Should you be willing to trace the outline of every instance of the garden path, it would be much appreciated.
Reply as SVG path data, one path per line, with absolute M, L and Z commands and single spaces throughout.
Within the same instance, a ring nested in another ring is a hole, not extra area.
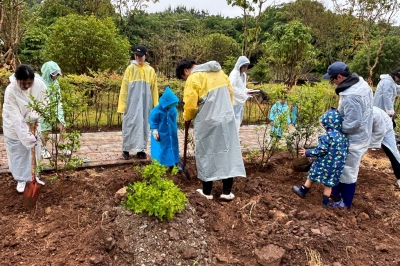
M 116 131 L 112 132 L 83 133 L 80 139 L 81 143 L 81 148 L 73 154 L 83 159 L 84 163 L 81 167 L 88 167 L 123 164 L 131 163 L 136 160 L 141 160 L 134 156 L 128 160 L 124 160 L 122 157 L 121 146 L 122 140 L 121 131 Z M 240 128 L 241 143 L 244 151 L 248 150 L 259 149 L 257 135 L 253 129 L 257 126 L 251 125 L 245 125 Z M 3 135 L 0 134 L 0 173 L 9 173 L 8 164 Z M 178 133 L 180 142 L 180 150 L 183 151 L 183 144 L 184 134 L 180 130 Z M 188 145 L 189 149 L 191 145 Z M 149 148 L 147 152 L 149 153 Z M 190 150 L 188 152 L 190 154 Z

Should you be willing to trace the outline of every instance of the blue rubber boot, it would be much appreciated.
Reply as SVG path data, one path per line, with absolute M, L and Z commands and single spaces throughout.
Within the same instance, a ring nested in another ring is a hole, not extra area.
M 329 202 L 329 196 L 325 195 L 323 195 L 323 198 L 322 203 L 323 207 L 328 207 L 329 205 L 328 206 Z
M 297 194 L 299 197 L 304 198 L 309 190 L 309 188 L 305 187 L 304 183 L 300 188 L 296 186 L 293 186 L 293 192 Z
M 350 208 L 351 207 L 355 192 L 356 188 L 356 183 L 346 184 L 342 183 L 342 187 L 341 200 L 338 202 L 336 202 L 329 204 L 329 206 L 334 207 Z
M 339 182 L 336 186 L 332 187 L 331 195 L 330 196 L 333 201 L 340 201 L 341 197 L 341 192 L 343 183 L 341 183 Z

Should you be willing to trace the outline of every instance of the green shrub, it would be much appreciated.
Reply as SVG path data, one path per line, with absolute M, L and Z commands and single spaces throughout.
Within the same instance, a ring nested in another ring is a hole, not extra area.
M 136 168 L 136 170 L 140 172 L 145 180 L 141 182 L 137 182 L 128 185 L 126 194 L 127 200 L 122 202 L 122 205 L 127 209 L 137 213 L 147 212 L 149 216 L 155 216 L 162 221 L 164 219 L 169 220 L 173 218 L 175 214 L 185 208 L 185 203 L 188 202 L 186 195 L 169 179 L 162 178 L 166 173 L 168 169 L 167 167 L 163 166 L 155 160 L 153 160 L 153 164 L 147 165 L 144 169 Z M 172 173 L 176 174 L 177 170 L 175 167 Z

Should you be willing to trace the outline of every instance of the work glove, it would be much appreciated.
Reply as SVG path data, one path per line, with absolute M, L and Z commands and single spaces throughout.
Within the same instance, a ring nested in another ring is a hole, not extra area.
M 34 111 L 30 110 L 32 111 L 28 111 L 24 117 L 24 121 L 29 124 L 31 123 L 35 123 L 39 121 L 40 117 L 39 114 Z
M 155 140 L 160 141 L 160 139 L 159 134 L 157 129 L 153 129 L 152 133 Z

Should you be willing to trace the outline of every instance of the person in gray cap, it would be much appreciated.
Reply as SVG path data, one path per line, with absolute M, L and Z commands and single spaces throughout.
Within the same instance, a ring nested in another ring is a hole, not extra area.
M 129 152 L 133 151 L 137 152 L 137 157 L 143 159 L 147 158 L 146 150 L 150 129 L 149 122 L 149 115 L 154 106 L 157 106 L 159 97 L 157 83 L 157 77 L 154 69 L 145 61 L 147 54 L 147 48 L 142 45 L 138 45 L 133 49 L 134 59 L 125 71 L 121 86 L 119 98 L 117 112 L 123 114 L 122 129 L 122 137 L 123 141 L 122 146 L 123 151 L 122 155 L 125 160 L 129 159 Z
M 341 199 L 337 202 L 329 203 L 333 207 L 343 207 L 350 208 L 354 197 L 361 159 L 368 149 L 372 135 L 373 113 L 373 94 L 372 90 L 366 81 L 355 73 L 351 73 L 348 66 L 342 62 L 335 62 L 328 67 L 328 72 L 322 77 L 325 79 L 330 79 L 330 83 L 337 85 L 335 92 L 340 96 L 338 110 L 343 119 L 342 126 L 342 130 L 347 136 L 350 142 L 348 153 L 343 172 L 338 185 L 333 187 L 331 197 Z
M 400 87 L 396 83 L 400 81 L 400 68 L 397 68 L 389 74 L 384 74 L 380 75 L 380 79 L 375 92 L 373 105 L 385 111 L 392 119 L 394 129 L 396 125 L 394 121 L 394 116 L 395 112 L 394 109 L 394 105 L 397 94 L 400 94 Z

